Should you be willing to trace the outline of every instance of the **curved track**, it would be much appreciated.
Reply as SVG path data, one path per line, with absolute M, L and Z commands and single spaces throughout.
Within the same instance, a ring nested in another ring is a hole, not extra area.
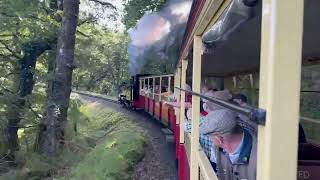
M 132 111 L 127 109 L 121 108 L 119 104 L 115 103 L 113 100 L 109 101 L 108 99 L 97 97 L 85 95 L 82 93 L 78 93 L 81 99 L 81 100 L 89 102 L 96 102 L 104 105 L 109 108 L 113 109 L 115 111 L 123 113 L 127 116 L 133 121 L 146 130 L 147 142 L 146 152 L 145 156 L 141 162 L 135 167 L 133 177 L 134 180 L 178 180 L 178 175 L 175 160 L 175 149 L 173 143 L 167 143 L 164 135 L 161 130 L 162 125 L 154 120 L 151 116 L 146 113 L 142 111 Z

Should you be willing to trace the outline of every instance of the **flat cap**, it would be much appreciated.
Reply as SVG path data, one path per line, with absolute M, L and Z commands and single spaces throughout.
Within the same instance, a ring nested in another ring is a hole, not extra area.
M 215 98 L 220 100 L 227 101 L 231 99 L 232 98 L 232 94 L 227 90 L 222 90 L 224 91 L 209 91 L 203 94 L 206 96 L 211 98 Z M 205 104 L 206 102 L 206 107 L 208 108 L 205 108 L 209 111 L 213 111 L 215 110 L 222 109 L 223 107 L 216 104 L 207 100 L 204 100 Z
M 200 133 L 205 135 L 209 134 L 224 135 L 231 134 L 233 131 L 237 126 L 237 115 L 235 112 L 225 109 L 222 109 L 214 111 L 209 112 L 209 113 L 206 118 L 206 121 L 203 122 L 200 127 Z

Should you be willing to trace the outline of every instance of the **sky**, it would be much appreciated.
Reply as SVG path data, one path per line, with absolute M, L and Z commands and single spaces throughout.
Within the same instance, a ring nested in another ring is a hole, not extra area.
M 124 8 L 123 1 L 121 0 L 100 0 L 111 3 L 117 8 L 116 13 L 113 10 L 111 10 L 98 4 L 93 2 L 89 2 L 88 0 L 81 0 L 80 7 L 80 9 L 81 13 L 94 15 L 99 17 L 98 22 L 100 25 L 105 26 L 113 30 L 122 32 L 126 29 L 124 25 L 121 21 L 122 18 L 124 13 Z M 110 18 L 110 16 L 114 15 L 116 14 L 115 19 L 114 18 Z

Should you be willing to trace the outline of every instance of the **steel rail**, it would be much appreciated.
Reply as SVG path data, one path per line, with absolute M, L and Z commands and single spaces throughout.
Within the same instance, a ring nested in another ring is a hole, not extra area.
M 100 95 L 95 95 L 84 92 L 73 90 L 72 89 L 72 93 L 74 93 L 90 97 L 104 100 L 110 102 L 118 104 L 120 103 L 116 100 L 105 97 L 99 96 Z

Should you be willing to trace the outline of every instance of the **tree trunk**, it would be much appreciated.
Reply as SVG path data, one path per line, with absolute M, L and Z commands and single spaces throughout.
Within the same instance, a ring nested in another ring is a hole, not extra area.
M 53 82 L 52 84 L 53 75 L 56 64 L 56 49 L 55 49 L 51 51 L 50 51 L 48 59 L 48 72 L 47 70 L 48 77 L 47 86 L 47 90 L 46 94 L 49 95 L 50 93 L 51 88 L 52 90 L 52 86 Z
M 7 128 L 7 132 L 6 132 L 8 140 L 7 139 L 9 150 L 9 155 L 12 160 L 14 159 L 14 153 L 19 147 L 17 132 L 19 128 L 19 124 L 23 115 L 23 112 L 25 108 L 25 97 L 31 94 L 33 89 L 34 82 L 33 78 L 34 76 L 34 72 L 37 60 L 37 58 L 41 55 L 47 50 L 51 49 L 51 44 L 55 41 L 41 40 L 35 40 L 24 44 L 23 48 L 24 56 L 19 62 L 19 66 L 17 70 L 19 72 L 16 76 L 16 80 L 17 85 L 16 90 L 17 91 L 16 98 L 12 99 L 9 105 L 8 104 L 8 109 L 6 113 L 6 117 L 8 121 Z
M 54 72 L 51 90 L 48 91 L 48 103 L 47 107 L 46 116 L 39 133 L 39 150 L 44 153 L 48 155 L 55 155 L 61 148 L 63 144 L 64 140 L 64 130 L 65 124 L 67 120 L 67 113 L 69 105 L 69 101 L 71 90 L 72 72 L 74 67 L 73 62 L 74 58 L 75 36 L 78 19 L 79 9 L 79 0 L 63 0 L 63 9 L 64 13 L 60 35 L 58 40 L 57 53 L 56 66 Z

